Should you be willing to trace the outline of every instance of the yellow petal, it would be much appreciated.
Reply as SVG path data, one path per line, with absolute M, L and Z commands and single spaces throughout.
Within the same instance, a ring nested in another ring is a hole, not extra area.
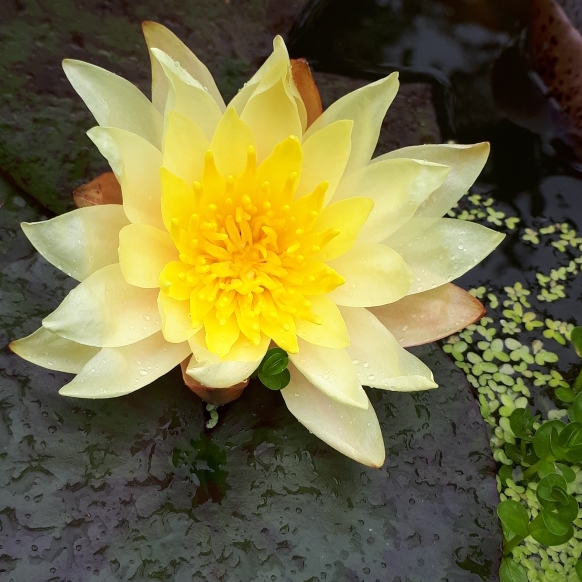
M 255 140 L 253 134 L 250 129 L 245 123 L 241 121 L 234 108 L 229 107 L 222 117 L 217 127 L 209 149 L 213 152 L 216 165 L 220 173 L 226 178 L 229 174 L 235 178 L 242 172 L 246 165 L 248 146 L 255 146 Z
M 290 365 L 291 380 L 288 386 L 280 391 L 289 410 L 307 429 L 332 447 L 350 458 L 367 466 L 378 468 L 384 464 L 385 450 L 380 426 L 375 411 L 370 404 L 364 409 L 344 404 L 330 398 L 312 385 L 294 366 Z
M 352 144 L 350 157 L 345 172 L 345 176 L 368 164 L 376 147 L 382 122 L 389 106 L 393 100 L 398 90 L 398 73 L 394 73 L 389 76 L 352 92 L 332 104 L 313 124 L 306 132 L 305 139 L 310 138 L 313 134 L 329 124 L 342 119 L 353 120 L 354 124 L 351 138 Z
M 174 235 L 174 230 L 172 220 L 177 219 L 178 234 L 180 227 L 187 231 L 190 218 L 195 210 L 195 196 L 193 187 L 177 176 L 172 173 L 163 166 L 160 171 L 160 177 L 162 190 L 161 203 L 162 216 L 165 227 L 168 232 Z M 179 242 L 179 237 L 178 240 L 174 237 L 175 242 Z
M 100 126 L 117 128 L 128 131 L 141 137 L 157 148 L 161 148 L 163 125 L 163 118 L 153 105 L 141 92 L 136 86 L 122 78 L 99 67 L 76 60 L 64 59 L 63 64 L 64 72 L 75 90 L 80 95 Z
M 294 137 L 288 137 L 280 143 L 279 142 L 270 154 L 260 165 L 257 170 L 257 184 L 260 185 L 265 182 L 269 183 L 270 191 L 277 196 L 282 192 L 287 181 L 292 173 L 298 174 L 294 183 L 298 183 L 301 177 L 302 167 L 302 149 L 298 138 Z
M 324 208 L 318 216 L 313 226 L 314 231 L 323 232 L 333 228 L 338 230 L 339 234 L 332 239 L 314 258 L 318 260 L 326 261 L 336 258 L 349 250 L 353 245 L 373 208 L 374 204 L 371 199 L 362 197 L 353 197 L 330 205 Z
M 225 110 L 225 104 L 213 78 L 208 69 L 174 33 L 159 23 L 148 21 L 141 24 L 147 45 L 150 50 L 154 48 L 159 49 L 176 61 L 197 81 L 201 84 L 216 101 L 221 110 Z M 152 72 L 152 102 L 160 112 L 164 114 L 168 88 L 168 81 L 158 60 L 150 53 Z
M 275 146 L 289 136 L 301 137 L 302 129 L 296 103 L 288 94 L 285 89 L 283 76 L 270 88 L 262 92 L 255 92 L 249 100 L 242 113 L 241 118 L 250 128 L 256 139 L 257 151 L 257 160 L 262 161 L 270 154 Z
M 328 181 L 328 186 L 325 199 L 325 204 L 331 199 L 344 172 L 351 150 L 351 135 L 353 122 L 349 120 L 340 120 L 322 128 L 303 143 L 303 172 L 296 195 L 298 197 L 310 194 L 322 181 Z M 355 195 L 362 192 L 353 191 L 351 195 Z
M 179 261 L 172 261 L 165 266 L 160 276 L 160 286 L 165 294 L 174 299 L 182 301 L 189 300 L 193 289 L 182 281 L 183 277 L 188 273 L 191 267 Z
M 147 385 L 168 372 L 176 366 L 190 354 L 189 343 L 172 344 L 165 341 L 161 332 L 135 343 L 117 348 L 103 348 L 89 361 L 73 381 L 63 387 L 59 392 L 63 396 L 83 398 L 108 398 L 121 396 L 135 391 Z
M 119 129 L 114 128 L 94 127 L 86 133 L 108 161 L 121 186 L 123 195 L 123 208 L 127 216 L 132 223 L 141 223 L 163 228 L 160 209 L 161 189 L 159 173 L 162 162 L 162 156 L 161 152 L 138 135 Z
M 219 363 L 221 360 L 219 356 L 208 349 L 206 342 L 206 333 L 204 329 L 201 329 L 191 337 L 188 340 L 193 356 L 191 363 L 190 361 L 191 366 L 195 363 L 197 367 Z
M 466 291 L 449 283 L 428 291 L 407 296 L 394 303 L 368 309 L 391 332 L 402 347 L 413 346 L 428 343 L 441 339 L 459 331 L 481 318 L 485 313 L 485 308 L 476 298 Z
M 374 159 L 372 163 L 380 162 L 387 159 L 408 158 L 423 160 L 448 166 L 451 168 L 446 181 L 425 200 L 416 213 L 417 217 L 425 217 L 440 218 L 467 192 L 479 175 L 487 159 L 490 148 L 489 143 L 481 143 L 473 145 L 445 144 L 433 144 L 408 147 L 393 151 Z
M 162 321 L 162 330 L 165 340 L 172 343 L 180 343 L 191 338 L 199 329 L 193 329 L 190 314 L 190 304 L 189 300 L 179 301 L 168 296 L 161 291 L 158 297 L 158 306 Z
M 358 238 L 359 243 L 377 243 L 384 240 L 410 220 L 422 202 L 437 188 L 444 182 L 449 171 L 449 167 L 416 160 L 396 159 L 369 165 L 354 172 L 341 181 L 332 202 L 336 202 L 361 193 L 374 201 L 374 207 Z
M 169 234 L 156 228 L 143 224 L 130 224 L 122 229 L 119 235 L 119 262 L 121 270 L 127 282 L 138 287 L 149 288 L 157 288 L 159 284 L 159 277 L 166 264 L 178 259 L 178 252 Z
M 161 322 L 157 306 L 157 289 L 142 289 L 130 285 L 125 281 L 118 263 L 104 267 L 91 275 L 70 292 L 58 308 L 43 320 L 43 326 L 50 331 L 70 340 L 87 345 L 103 347 L 115 347 L 127 345 L 143 339 L 161 330 Z
M 206 334 L 206 343 L 209 350 L 219 355 L 219 357 L 224 357 L 231 349 L 233 345 L 237 340 L 240 334 L 240 331 L 236 321 L 236 317 L 233 313 L 226 322 L 220 322 L 217 318 L 215 309 L 211 309 L 208 314 L 204 317 L 204 326 Z
M 22 229 L 27 237 L 44 258 L 68 275 L 80 281 L 104 266 L 118 262 L 117 249 L 120 230 L 129 223 L 121 205 L 108 205 L 80 208 L 46 221 L 34 223 L 21 223 Z
M 352 359 L 361 383 L 376 388 L 401 391 L 413 391 L 424 390 L 437 387 L 430 369 L 416 357 L 402 348 L 392 334 L 367 309 L 359 308 L 340 307 L 341 312 L 346 322 L 352 343 L 346 350 Z
M 189 118 L 198 125 L 209 140 L 211 138 L 222 115 L 222 110 L 215 100 L 204 88 L 201 84 L 197 81 L 184 69 L 165 53 L 159 49 L 153 48 L 151 52 L 161 65 L 169 81 L 169 89 L 166 104 L 166 114 L 173 110 Z
M 296 368 L 317 388 L 331 398 L 346 405 L 361 408 L 367 408 L 369 403 L 366 395 L 357 376 L 352 360 L 345 349 L 336 349 L 318 346 L 299 339 L 299 352 L 295 354 L 289 354 L 289 358 Z
M 415 279 L 409 290 L 409 294 L 417 293 L 435 288 L 459 277 L 477 264 L 493 251 L 506 235 L 467 221 L 448 219 L 412 218 L 409 222 L 408 233 L 401 229 L 384 243 L 401 254 L 403 258 L 415 275 Z
M 355 244 L 347 253 L 327 264 L 345 279 L 345 283 L 332 291 L 328 296 L 335 304 L 356 307 L 365 307 L 385 304 L 397 301 L 406 295 L 414 278 L 409 268 L 401 256 L 394 250 L 380 244 Z
M 30 362 L 43 367 L 62 372 L 79 373 L 90 359 L 99 352 L 99 348 L 83 345 L 63 338 L 52 333 L 42 326 L 32 334 L 9 344 L 10 349 L 22 358 Z
M 311 311 L 322 320 L 322 324 L 317 324 L 295 318 L 296 330 L 299 337 L 310 343 L 320 346 L 339 349 L 347 347 L 350 343 L 350 339 L 344 321 L 338 308 L 334 302 L 324 295 L 308 297 L 311 304 Z
M 193 184 L 194 180 L 200 182 L 204 163 L 204 157 L 209 145 L 209 141 L 199 127 L 190 119 L 174 111 L 170 111 L 167 118 L 168 124 L 164 138 L 163 157 L 163 166 L 168 170 L 189 184 Z

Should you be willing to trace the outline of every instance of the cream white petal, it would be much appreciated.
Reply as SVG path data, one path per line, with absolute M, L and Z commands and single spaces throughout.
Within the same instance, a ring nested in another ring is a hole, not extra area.
M 289 410 L 307 429 L 336 450 L 354 460 L 370 467 L 378 468 L 383 465 L 385 458 L 385 449 L 380 426 L 375 412 L 370 403 L 365 409 L 347 405 L 330 398 L 311 384 L 294 366 L 289 365 L 291 380 L 288 386 L 280 391 Z
M 285 76 L 288 72 L 287 70 L 273 85 L 264 90 L 258 90 L 251 96 L 240 117 L 250 128 L 256 139 L 257 157 L 259 163 L 270 155 L 275 146 L 290 136 L 295 136 L 300 139 L 302 135 L 301 121 L 298 112 L 297 106 L 293 98 L 289 96 L 285 83 Z
M 122 206 L 113 204 L 80 208 L 48 220 L 34 223 L 21 223 L 22 229 L 29 240 L 45 259 L 68 275 L 80 281 L 105 266 L 118 262 L 117 250 L 120 230 L 129 223 Z
M 162 153 L 148 142 L 137 135 L 120 129 L 114 128 L 94 127 L 86 133 L 107 160 L 121 185 L 123 198 L 123 208 L 126 215 L 132 223 L 141 223 L 164 229 L 161 213 L 161 193 L 160 170 L 162 163 Z
M 394 303 L 370 308 L 369 309 L 378 319 L 394 336 L 403 347 L 419 345 L 435 341 L 441 339 L 459 331 L 481 318 L 485 313 L 484 306 L 468 292 L 450 283 L 448 283 L 431 290 L 407 296 Z
M 493 251 L 506 235 L 468 221 L 448 219 L 414 218 L 409 221 L 408 232 L 399 231 L 383 243 L 401 253 L 403 258 L 414 274 L 415 278 L 409 290 L 409 294 L 417 293 L 435 288 L 459 277 L 477 264 Z
M 222 110 L 215 100 L 204 88 L 201 84 L 197 81 L 184 69 L 165 53 L 159 49 L 153 48 L 151 52 L 161 65 L 169 81 L 169 88 L 166 106 L 166 113 L 173 110 L 191 119 L 203 132 L 207 138 L 211 139 L 214 132 L 222 115 Z
M 275 36 L 273 43 L 273 52 L 251 78 L 238 92 L 228 104 L 229 107 L 233 107 L 240 117 L 250 98 L 262 82 L 261 89 L 265 90 L 278 78 L 282 75 L 281 69 L 285 69 L 289 67 L 289 56 L 284 42 L 281 36 Z
M 489 153 L 490 147 L 488 143 L 481 143 L 473 145 L 445 144 L 432 144 L 407 147 L 387 153 L 374 159 L 371 163 L 377 163 L 384 160 L 402 158 L 411 158 L 445 165 L 451 168 L 448 177 L 444 184 L 433 192 L 421 205 L 416 213 L 418 217 L 440 218 L 467 192 L 479 175 L 485 164 Z
M 361 383 L 376 388 L 400 391 L 418 391 L 437 387 L 431 371 L 424 363 L 400 346 L 397 340 L 375 316 L 364 308 L 357 308 L 341 307 L 340 310 L 347 325 L 351 341 L 350 346 L 346 349 L 351 358 Z
M 64 59 L 63 64 L 64 72 L 75 90 L 80 95 L 100 126 L 115 127 L 137 134 L 157 148 L 161 148 L 163 128 L 163 118 L 160 113 L 135 85 L 124 79 L 102 68 L 78 60 Z
M 239 339 L 235 344 L 225 359 L 217 361 L 216 355 L 210 352 L 206 355 L 205 351 L 203 330 L 190 340 L 190 344 L 193 350 L 193 355 L 186 372 L 192 378 L 205 386 L 215 388 L 228 388 L 246 380 L 259 366 L 269 346 L 270 340 L 264 336 L 258 346 L 254 346 L 247 339 Z
M 311 193 L 320 184 L 324 181 L 329 182 L 325 197 L 324 205 L 332 198 L 343 175 L 351 150 L 351 135 L 353 122 L 349 120 L 340 120 L 326 126 L 314 134 L 302 144 L 303 156 L 303 162 L 301 178 L 295 197 L 297 198 Z
M 167 54 L 192 76 L 197 82 L 201 84 L 216 101 L 221 110 L 225 109 L 224 101 L 209 70 L 176 35 L 163 25 L 155 22 L 148 21 L 143 23 L 142 28 L 147 45 L 149 49 L 157 48 Z M 165 109 L 168 90 L 168 80 L 158 60 L 150 52 L 152 73 L 152 102 L 163 115 Z
M 127 346 L 112 348 L 103 348 L 88 362 L 80 373 L 68 384 L 58 392 L 64 396 L 95 399 L 117 397 L 133 392 L 151 383 L 175 367 L 190 354 L 189 343 L 172 344 L 165 341 L 160 331 L 145 339 Z
M 328 296 L 335 304 L 356 307 L 365 307 L 390 303 L 397 301 L 407 294 L 413 279 L 413 275 L 403 259 L 397 252 L 383 245 L 366 243 L 368 244 L 355 244 L 351 249 L 341 256 L 326 263 L 345 279 L 345 283 L 332 291 Z
M 165 339 L 170 342 L 175 343 L 179 343 L 189 340 L 198 330 L 192 327 L 190 312 L 190 300 L 180 301 L 172 298 L 161 291 L 158 296 L 158 306 L 160 314 L 162 318 L 162 331 Z
M 58 308 L 43 320 L 43 326 L 50 331 L 63 337 L 86 345 L 104 347 L 115 347 L 127 345 L 141 340 L 161 330 L 161 320 L 157 306 L 158 289 L 142 289 L 128 284 L 123 277 L 119 264 L 113 264 L 105 267 L 91 275 L 69 293 Z
M 37 365 L 56 371 L 72 373 L 79 373 L 90 359 L 99 352 L 99 348 L 83 345 L 61 337 L 52 333 L 42 326 L 32 334 L 28 336 L 12 342 L 9 346 L 11 350 L 22 358 Z
M 174 111 L 170 111 L 167 118 L 168 122 L 164 139 L 163 166 L 190 185 L 195 181 L 201 182 L 205 154 L 210 143 L 200 128 L 189 118 Z
M 362 408 L 368 408 L 368 399 L 357 376 L 356 371 L 346 349 L 337 349 L 318 346 L 298 338 L 299 352 L 295 354 L 289 354 L 289 359 L 306 378 L 321 391 L 331 398 L 346 405 Z
M 160 275 L 165 266 L 170 262 L 178 260 L 178 251 L 170 236 L 167 232 L 145 224 L 129 224 L 122 229 L 119 234 L 119 262 L 121 270 L 127 282 L 138 287 L 149 288 L 158 288 Z
M 364 195 L 374 201 L 374 207 L 358 237 L 358 243 L 379 243 L 387 238 L 410 220 L 422 202 L 445 181 L 450 168 L 446 166 L 410 159 L 395 159 L 369 165 L 352 173 L 341 181 L 331 202 L 333 202 L 359 195 Z
M 396 95 L 399 86 L 398 73 L 394 73 L 389 76 L 349 93 L 331 105 L 311 126 L 305 134 L 305 140 L 324 127 L 338 120 L 344 119 L 353 120 L 352 143 L 351 154 L 345 171 L 346 175 L 367 165 L 371 158 L 376 147 L 382 122 L 388 108 Z

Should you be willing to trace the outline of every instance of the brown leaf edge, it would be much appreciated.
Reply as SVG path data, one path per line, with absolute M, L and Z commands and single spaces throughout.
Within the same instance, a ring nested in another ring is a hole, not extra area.
M 116 177 L 113 172 L 107 172 L 100 175 L 91 181 L 76 188 L 73 192 L 73 199 L 76 206 L 80 208 L 98 205 L 113 204 L 122 204 L 122 193 L 120 185 Z
M 305 59 L 290 59 L 293 80 L 305 105 L 307 114 L 307 129 L 322 113 L 322 104 L 319 92 L 308 63 Z

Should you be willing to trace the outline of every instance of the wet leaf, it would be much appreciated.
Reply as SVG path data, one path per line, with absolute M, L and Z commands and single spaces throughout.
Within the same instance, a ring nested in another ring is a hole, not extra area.
M 87 183 L 80 186 L 73 191 L 73 197 L 75 204 L 78 208 L 97 205 L 110 204 L 123 204 L 121 188 L 119 183 L 113 172 L 106 172 Z

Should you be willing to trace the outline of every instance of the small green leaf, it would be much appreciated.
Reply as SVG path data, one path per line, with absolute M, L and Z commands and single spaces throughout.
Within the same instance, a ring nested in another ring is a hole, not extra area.
M 268 389 L 273 390 L 280 390 L 284 388 L 289 384 L 290 380 L 290 374 L 288 369 L 284 369 L 283 371 L 278 374 L 272 375 L 264 375 L 261 369 L 258 375 L 259 379 Z
M 582 424 L 579 422 L 574 422 L 567 425 L 561 432 L 558 439 L 558 442 L 561 447 L 568 449 L 573 448 L 577 446 L 582 445 Z
M 497 508 L 497 513 L 503 525 L 512 535 L 508 536 L 509 537 L 517 536 L 525 538 L 528 534 L 528 529 L 529 519 L 527 511 L 521 504 L 513 500 L 508 500 L 501 502 Z
M 538 428 L 534 436 L 533 443 L 535 452 L 540 459 L 545 460 L 553 456 L 550 441 L 553 432 L 560 433 L 566 425 L 562 421 L 556 420 L 552 420 L 544 423 Z
M 574 531 L 571 525 L 569 525 L 567 533 L 563 535 L 558 535 L 554 534 L 544 527 L 542 528 L 537 528 L 534 530 L 530 531 L 530 534 L 535 540 L 544 545 L 551 546 L 560 545 L 570 540 L 573 535 Z
M 508 558 L 503 558 L 501 564 L 499 573 L 500 577 L 500 582 L 528 582 L 526 571 L 521 565 Z
M 530 411 L 524 408 L 516 408 L 511 414 L 509 418 L 510 426 L 512 431 L 516 437 L 529 440 L 534 421 Z
M 556 396 L 563 402 L 568 403 L 574 402 L 575 395 L 570 388 L 558 387 L 555 391 Z
M 569 410 L 569 415 L 573 421 L 582 422 L 582 392 L 576 396 L 572 405 Z
M 570 338 L 575 350 L 579 357 L 582 357 L 582 327 L 578 326 L 571 331 Z
M 542 478 L 539 482 L 536 491 L 536 495 L 541 505 L 544 506 L 548 504 L 557 501 L 553 492 L 554 488 L 560 488 L 566 491 L 567 487 L 566 479 L 556 473 L 551 473 Z
M 545 525 L 548 531 L 552 534 L 558 536 L 562 536 L 568 533 L 571 526 L 569 522 L 561 519 L 560 515 L 551 511 L 546 510 L 542 510 L 542 517 Z
M 537 473 L 540 478 L 542 478 L 549 474 L 557 473 L 554 463 L 549 462 L 545 461 L 541 461 L 539 465 Z
M 582 582 L 582 560 L 580 560 L 576 563 L 575 570 L 580 581 Z
M 288 362 L 288 354 L 280 348 L 273 348 L 268 350 L 260 365 L 260 371 L 264 375 L 273 376 L 278 374 L 287 368 Z
M 576 464 L 582 463 L 582 445 L 578 445 L 578 446 L 570 448 L 563 453 L 563 459 L 569 462 L 574 463 L 578 463 Z
M 512 475 L 512 467 L 508 465 L 502 465 L 500 469 L 498 471 L 498 475 L 503 485 L 508 480 L 506 479 L 511 479 Z
M 561 473 L 562 475 L 565 479 L 567 483 L 571 483 L 574 482 L 576 477 L 576 473 L 569 467 L 568 466 L 561 463 L 556 463 L 556 466 Z

